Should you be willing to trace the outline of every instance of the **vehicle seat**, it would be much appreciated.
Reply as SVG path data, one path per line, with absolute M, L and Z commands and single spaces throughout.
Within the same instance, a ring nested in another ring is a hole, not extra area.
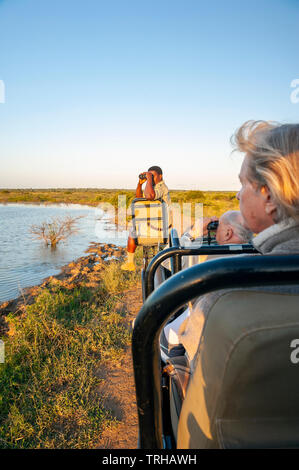
M 178 449 L 229 448 L 299 448 L 299 365 L 291 361 L 292 348 L 290 343 L 299 336 L 299 294 L 239 290 L 224 293 L 211 309 L 207 317 L 195 363 L 194 371 L 191 376 L 179 418 L 176 440 Z
M 137 245 L 148 246 L 167 244 L 168 240 L 170 225 L 169 227 L 167 204 L 160 200 L 147 200 L 143 198 L 138 198 L 133 200 L 131 206 L 133 230 L 133 236 Z

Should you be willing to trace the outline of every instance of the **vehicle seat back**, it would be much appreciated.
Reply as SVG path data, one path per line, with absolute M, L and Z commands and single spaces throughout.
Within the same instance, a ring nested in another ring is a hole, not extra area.
M 165 244 L 168 242 L 169 228 L 167 204 L 163 201 L 157 200 L 152 201 L 143 199 L 138 199 L 133 201 L 131 206 L 132 216 L 133 232 L 136 244 L 144 246 L 152 246 L 160 244 Z
M 193 371 L 189 383 L 179 419 L 177 437 L 177 448 L 299 448 L 299 363 L 294 363 L 294 349 L 290 346 L 293 340 L 299 338 L 299 294 L 249 291 L 229 291 L 221 296 L 207 316 Z

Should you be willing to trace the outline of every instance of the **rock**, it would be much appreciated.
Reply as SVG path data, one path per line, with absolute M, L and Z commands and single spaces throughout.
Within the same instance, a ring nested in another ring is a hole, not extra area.
M 46 288 L 51 290 L 51 285 L 60 285 L 68 289 L 74 289 L 81 281 L 91 287 L 98 287 L 101 276 L 101 271 L 107 262 L 115 257 L 123 256 L 126 250 L 122 247 L 112 244 L 92 242 L 86 252 L 91 254 L 82 257 L 62 267 L 61 272 L 57 275 L 46 278 L 38 286 L 34 286 L 29 288 L 23 289 L 22 295 L 15 299 L 4 302 L 0 306 L 0 333 L 9 334 L 10 328 L 5 318 L 9 313 L 22 314 L 26 314 L 26 306 L 32 304 L 43 289 Z M 103 260 L 108 257 L 108 261 Z

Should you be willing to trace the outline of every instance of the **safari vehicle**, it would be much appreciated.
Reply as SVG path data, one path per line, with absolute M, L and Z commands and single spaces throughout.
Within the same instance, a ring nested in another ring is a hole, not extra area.
M 145 301 L 135 321 L 132 342 L 132 346 L 139 424 L 139 448 L 150 449 L 258 448 L 299 448 L 299 366 L 293 346 L 299 343 L 293 340 L 299 337 L 299 288 L 293 293 L 287 286 L 299 285 L 299 255 L 258 255 L 251 245 L 212 246 L 206 245 L 196 249 L 180 247 L 178 237 L 173 229 L 170 239 L 170 247 L 157 254 L 148 265 L 143 277 Z M 174 384 L 171 378 L 166 383 L 162 375 L 163 366 L 160 355 L 160 334 L 167 321 L 189 301 L 205 294 L 222 289 L 229 289 L 212 307 L 206 320 L 195 365 L 180 409 Z M 218 254 L 223 256 L 180 271 L 181 257 L 196 254 Z M 154 287 L 154 275 L 161 263 L 168 258 L 172 259 L 172 272 L 166 272 L 166 279 L 158 288 Z M 254 256 L 233 256 L 241 253 L 250 253 Z

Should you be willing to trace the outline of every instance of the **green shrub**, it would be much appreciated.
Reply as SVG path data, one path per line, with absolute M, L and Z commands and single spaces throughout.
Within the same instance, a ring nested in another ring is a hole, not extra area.
M 202 191 L 190 190 L 191 191 L 186 191 L 185 196 L 185 201 L 194 200 L 199 200 L 204 198 L 204 193 Z

